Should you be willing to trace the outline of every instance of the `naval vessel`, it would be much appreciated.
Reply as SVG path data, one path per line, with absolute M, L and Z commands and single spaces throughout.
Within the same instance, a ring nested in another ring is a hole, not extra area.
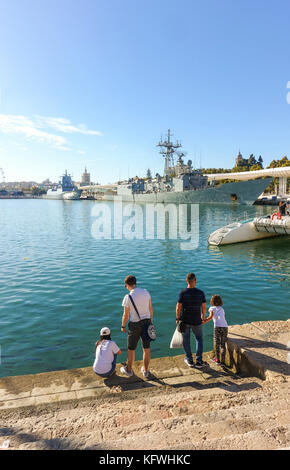
M 179 150 L 182 146 L 180 142 L 172 143 L 170 130 L 168 130 L 167 139 L 161 139 L 157 145 L 164 158 L 164 172 L 163 176 L 158 174 L 153 178 L 132 178 L 118 184 L 114 193 L 101 195 L 103 200 L 112 200 L 116 194 L 122 197 L 123 202 L 146 203 L 221 203 L 230 204 L 234 202 L 242 204 L 253 204 L 261 194 L 272 181 L 271 177 L 255 179 L 247 181 L 229 182 L 217 185 L 215 181 L 209 182 L 207 175 L 202 173 L 201 169 L 194 169 L 191 160 L 184 162 L 184 156 L 186 155 Z
M 80 199 L 81 191 L 77 188 L 73 182 L 70 174 L 68 174 L 66 169 L 65 174 L 62 175 L 61 180 L 57 186 L 53 188 L 48 190 L 46 194 L 42 196 L 45 199 L 56 199 L 73 200 Z

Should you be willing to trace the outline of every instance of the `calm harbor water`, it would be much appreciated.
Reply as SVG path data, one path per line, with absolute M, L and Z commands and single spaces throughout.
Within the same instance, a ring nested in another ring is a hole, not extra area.
M 192 251 L 180 250 L 180 240 L 96 240 L 90 232 L 94 220 L 90 211 L 99 202 L 93 201 L 12 200 L 0 200 L 0 339 L 1 353 L 0 376 L 17 375 L 88 366 L 93 363 L 94 345 L 101 327 L 108 326 L 112 329 L 112 337 L 124 351 L 120 360 L 125 361 L 126 336 L 120 332 L 122 310 L 121 303 L 126 291 L 123 284 L 124 277 L 128 274 L 135 274 L 141 287 L 147 288 L 151 293 L 155 314 L 154 322 L 158 333 L 158 339 L 152 345 L 152 357 L 181 354 L 183 350 L 169 350 L 169 343 L 175 327 L 175 307 L 179 291 L 186 286 L 184 279 L 187 272 L 192 271 L 197 275 L 198 287 L 205 291 L 208 304 L 212 294 L 217 293 L 222 296 L 229 325 L 260 320 L 276 319 L 285 320 L 289 318 L 290 290 L 290 237 L 271 239 L 223 247 L 207 247 L 207 237 L 211 232 L 232 220 L 252 217 L 257 214 L 270 213 L 274 208 L 247 206 L 199 205 L 199 247 Z M 211 350 L 213 326 L 211 322 L 204 327 L 204 350 Z M 140 344 L 135 358 L 141 358 Z

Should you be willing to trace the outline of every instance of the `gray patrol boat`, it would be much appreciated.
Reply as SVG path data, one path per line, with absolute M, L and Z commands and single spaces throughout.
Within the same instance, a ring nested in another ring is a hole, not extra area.
M 142 179 L 142 178 L 132 178 L 117 185 L 117 195 L 122 197 L 125 202 L 146 203 L 230 203 L 253 204 L 270 183 L 272 178 L 257 179 L 248 181 L 228 182 L 216 186 L 215 181 L 208 182 L 208 177 L 199 170 L 192 167 L 191 159 L 184 163 L 184 153 L 177 150 L 181 148 L 181 143 L 177 141 L 175 143 L 171 142 L 171 137 L 170 130 L 168 130 L 167 140 L 161 139 L 157 146 L 160 147 L 160 152 L 164 158 L 164 176 L 157 175 L 153 178 Z M 105 194 L 102 199 L 112 199 L 113 195 Z

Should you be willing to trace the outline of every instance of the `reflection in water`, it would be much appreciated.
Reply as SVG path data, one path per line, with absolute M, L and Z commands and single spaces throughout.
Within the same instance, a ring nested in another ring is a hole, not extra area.
M 209 251 L 212 256 L 223 256 L 227 262 L 234 258 L 239 260 L 242 262 L 249 262 L 249 268 L 251 264 L 264 269 L 267 274 L 271 277 L 274 282 L 290 282 L 290 264 L 289 260 L 290 238 L 289 236 L 276 238 L 256 241 L 237 244 L 220 246 L 219 247 L 211 246 L 208 247 Z

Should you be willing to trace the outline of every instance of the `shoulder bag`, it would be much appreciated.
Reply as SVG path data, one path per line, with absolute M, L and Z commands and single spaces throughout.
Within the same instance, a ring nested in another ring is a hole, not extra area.
M 155 327 L 151 322 L 147 327 L 147 324 L 144 328 L 142 333 L 146 336 L 146 339 L 150 341 L 154 341 L 156 338 L 156 331 Z M 134 301 L 131 295 L 129 293 L 129 299 L 130 299 L 135 310 L 141 322 L 141 318 L 138 311 Z

